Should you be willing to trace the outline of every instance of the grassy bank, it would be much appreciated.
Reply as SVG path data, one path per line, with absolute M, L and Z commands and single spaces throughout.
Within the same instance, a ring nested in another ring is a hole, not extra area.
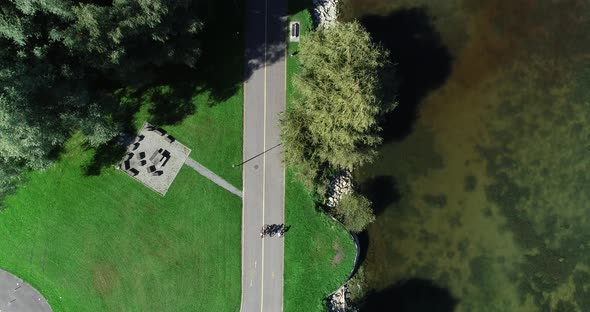
M 182 143 L 192 150 L 190 156 L 241 190 L 242 176 L 241 170 L 231 167 L 231 165 L 241 162 L 242 156 L 242 114 L 243 92 L 240 87 L 234 95 L 224 100 L 216 102 L 212 100 L 209 92 L 196 92 L 194 96 L 189 98 L 192 107 L 192 114 L 184 118 L 182 122 L 174 125 L 166 126 L 166 130 L 178 138 L 182 138 Z M 154 120 L 153 109 L 155 105 L 152 93 L 160 88 L 155 88 L 134 97 L 125 98 L 129 101 L 135 101 L 141 108 L 134 118 L 134 124 L 137 130 L 141 127 L 144 121 Z
M 317 210 L 311 196 L 305 189 L 303 185 L 295 180 L 293 172 L 287 172 L 286 183 L 286 223 L 292 227 L 285 242 L 285 297 L 284 308 L 285 312 L 306 311 L 325 311 L 325 305 L 323 300 L 329 294 L 337 289 L 345 281 L 353 267 L 356 251 L 354 242 L 346 230 L 324 213 Z
M 289 5 L 290 21 L 300 21 L 300 35 L 302 38 L 305 34 L 313 29 L 313 23 L 309 10 L 303 6 L 294 4 L 302 1 L 290 0 Z M 294 94 L 292 78 L 300 69 L 299 62 L 297 56 L 290 57 L 287 61 L 287 89 L 286 87 L 287 104 L 288 108 L 291 105 Z M 288 55 L 290 55 L 294 52 L 298 51 L 299 43 L 295 42 L 288 42 Z
M 337 289 L 345 280 L 352 269 L 356 252 L 354 242 L 345 229 L 322 212 L 318 211 L 312 198 L 301 183 L 296 180 L 293 173 L 287 169 L 286 184 L 286 224 L 293 226 L 285 241 L 285 297 L 284 308 L 285 312 L 308 311 L 325 311 L 325 305 L 323 300 L 327 295 Z M 293 3 L 301 1 L 291 1 L 289 11 L 292 19 L 301 22 L 301 36 L 312 28 L 311 16 L 305 7 L 299 7 Z M 292 77 L 300 69 L 296 56 L 288 58 L 287 69 L 287 106 L 291 106 L 293 95 Z M 298 49 L 298 43 L 288 43 L 288 56 Z
M 144 311 L 167 310 L 222 311 L 237 311 L 239 306 L 240 278 L 240 240 L 241 200 L 186 167 L 182 169 L 165 197 L 160 196 L 124 174 L 109 168 L 99 176 L 85 176 L 80 168 L 92 157 L 93 151 L 83 151 L 80 137 L 74 137 L 69 143 L 59 162 L 48 171 L 32 173 L 28 184 L 6 200 L 8 208 L 0 214 L 0 248 L 5 251 L 0 256 L 0 266 L 29 282 L 46 296 L 55 311 Z
M 74 135 L 68 142 L 55 165 L 45 171 L 30 173 L 26 184 L 5 200 L 7 209 L 0 211 L 0 267 L 15 274 L 37 288 L 48 300 L 55 311 L 238 311 L 240 302 L 241 199 L 226 191 L 187 167 L 183 167 L 164 198 L 113 168 L 111 163 L 118 157 L 110 148 L 96 150 L 87 147 L 81 135 Z M 240 66 L 226 66 L 236 75 L 221 88 L 192 81 L 172 82 L 139 90 L 123 89 L 113 94 L 128 116 L 130 128 L 137 128 L 146 120 L 163 127 L 180 142 L 193 149 L 189 156 L 241 189 L 241 172 L 230 165 L 242 159 L 242 111 L 243 95 L 241 85 L 242 49 L 233 49 L 235 62 Z M 210 61 L 210 67 L 215 67 L 220 59 Z M 88 167 L 101 169 L 88 173 Z M 217 75 L 228 75 L 225 70 Z

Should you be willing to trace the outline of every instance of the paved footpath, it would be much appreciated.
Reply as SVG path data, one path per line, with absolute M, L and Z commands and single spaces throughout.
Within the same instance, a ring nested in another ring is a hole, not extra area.
M 51 312 L 52 310 L 50 306 L 41 294 L 31 286 L 15 276 L 5 271 L 0 270 L 0 312 Z
M 207 178 L 218 185 L 230 192 L 242 198 L 242 192 L 232 185 L 202 165 L 191 158 L 186 158 L 185 164 L 192 168 L 200 174 Z
M 278 124 L 280 113 L 285 110 L 286 66 L 286 41 L 285 37 L 286 17 L 286 0 L 248 0 L 246 8 L 246 72 L 250 74 L 244 85 L 244 127 L 243 154 L 244 160 L 248 160 L 243 166 L 242 270 L 242 293 L 241 312 L 279 312 L 283 310 L 283 271 L 284 239 L 275 237 L 260 239 L 260 231 L 264 224 L 284 224 L 284 169 L 282 163 L 282 147 L 278 146 L 280 131 Z

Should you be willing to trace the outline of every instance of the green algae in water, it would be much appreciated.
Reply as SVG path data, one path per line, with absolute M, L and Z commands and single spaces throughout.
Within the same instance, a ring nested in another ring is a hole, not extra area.
M 446 195 L 442 194 L 436 195 L 429 194 L 425 194 L 422 198 L 425 203 L 431 207 L 436 208 L 443 208 L 447 203 L 447 199 Z
M 587 54 L 590 48 L 590 3 L 570 1 L 448 1 L 402 1 L 401 7 L 424 6 L 435 16 L 435 24 L 455 59 L 452 74 L 442 86 L 423 99 L 413 133 L 401 141 L 388 143 L 382 147 L 379 161 L 356 172 L 359 182 L 383 174 L 394 178 L 400 199 L 386 205 L 375 223 L 369 229 L 369 248 L 365 265 L 369 287 L 382 289 L 408 278 L 428 279 L 448 289 L 458 300 L 457 311 L 590 311 L 590 121 L 590 65 Z M 378 10 L 399 8 L 398 2 L 381 1 Z M 357 6 L 369 13 L 372 2 L 357 0 Z
M 473 175 L 466 175 L 464 179 L 464 189 L 466 192 L 470 192 L 474 191 L 477 186 L 477 177 Z

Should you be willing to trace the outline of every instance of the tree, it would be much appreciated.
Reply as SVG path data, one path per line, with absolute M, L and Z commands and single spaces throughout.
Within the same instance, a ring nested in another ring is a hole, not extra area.
M 334 211 L 336 216 L 344 225 L 349 230 L 355 232 L 362 232 L 371 223 L 375 220 L 375 216 L 371 207 L 371 203 L 368 199 L 361 195 L 355 192 L 344 195 Z
M 47 167 L 52 162 L 51 155 L 63 145 L 73 132 L 82 132 L 93 147 L 110 141 L 125 126 L 117 119 L 117 107 L 112 100 L 114 90 L 131 85 L 140 88 L 152 82 L 157 67 L 170 64 L 194 67 L 200 53 L 199 36 L 203 28 L 202 16 L 198 14 L 203 3 L 199 1 L 130 0 L 96 1 L 38 0 L 0 1 L 0 104 L 0 165 L 10 164 L 10 170 L 0 171 L 0 194 L 11 185 L 20 172 Z
M 19 182 L 23 180 L 22 177 L 26 170 L 24 165 L 15 161 L 0 157 L 0 199 L 14 191 L 18 185 Z M 3 201 L 0 201 L 0 210 L 4 209 L 4 205 Z
M 384 113 L 394 108 L 396 103 L 383 102 L 384 86 L 381 79 L 383 70 L 388 69 L 387 52 L 372 42 L 370 36 L 357 22 L 352 23 L 341 23 L 312 32 L 301 39 L 299 55 L 302 70 L 293 79 L 295 94 L 293 108 L 286 112 L 282 120 L 282 139 L 285 149 L 285 163 L 298 167 L 307 177 L 321 175 L 322 169 L 352 169 L 371 161 L 376 155 L 376 148 L 381 142 L 378 118 Z
M 23 161 L 28 166 L 34 168 L 43 167 L 50 163 L 49 153 L 62 145 L 72 132 L 81 131 L 86 134 L 90 143 L 95 146 L 109 141 L 121 128 L 112 117 L 113 107 L 103 106 L 104 100 L 113 90 L 112 86 L 124 86 L 130 83 L 139 86 L 148 82 L 154 67 L 166 63 L 183 64 L 193 67 L 200 52 L 197 36 L 203 25 L 195 11 L 197 5 L 189 1 L 146 0 L 142 1 L 116 0 L 109 4 L 98 5 L 92 1 L 76 2 L 63 0 L 41 1 L 33 0 L 5 1 L 0 6 L 0 120 L 0 157 Z
M 51 73 L 49 69 L 44 73 L 32 67 L 28 68 L 17 64 L 9 68 L 0 68 L 0 157 L 11 162 L 24 164 L 31 168 L 42 168 L 49 164 L 48 156 L 53 149 L 66 139 L 64 131 L 58 131 L 61 127 L 54 111 L 54 107 L 44 99 L 45 90 L 54 86 L 50 80 Z
M 83 55 L 85 62 L 124 78 L 132 78 L 125 75 L 136 75 L 138 70 L 147 65 L 159 65 L 167 63 L 179 63 L 194 67 L 196 58 L 200 52 L 197 36 L 203 28 L 203 23 L 191 7 L 191 1 L 175 1 L 147 0 L 141 1 L 121 0 L 115 2 L 110 6 L 100 6 L 92 4 L 80 4 L 71 8 L 72 14 L 75 18 L 68 29 L 54 31 L 54 37 L 59 38 L 70 53 Z

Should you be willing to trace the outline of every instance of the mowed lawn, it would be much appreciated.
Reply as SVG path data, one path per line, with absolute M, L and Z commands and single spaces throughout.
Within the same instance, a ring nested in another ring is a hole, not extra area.
M 191 149 L 190 157 L 194 159 L 239 189 L 242 189 L 242 172 L 240 167 L 233 168 L 231 164 L 237 164 L 242 162 L 243 98 L 243 90 L 240 86 L 235 94 L 226 100 L 219 102 L 213 102 L 208 92 L 196 92 L 190 100 L 194 108 L 194 113 L 186 117 L 180 123 L 164 127 L 168 132 L 180 140 L 185 145 Z M 136 98 L 125 98 L 129 101 L 137 101 L 141 108 L 134 118 L 135 129 L 140 129 L 145 121 L 153 122 L 149 112 L 154 103 L 150 96 L 136 96 Z
M 318 312 L 326 310 L 324 299 L 344 283 L 353 268 L 356 253 L 356 249 L 353 239 L 345 229 L 323 212 L 317 210 L 314 202 L 311 196 L 290 170 L 287 170 L 285 196 L 286 224 L 292 227 L 285 238 L 285 259 L 284 312 Z M 289 1 L 291 15 L 290 20 L 300 21 L 301 25 L 300 29 L 302 37 L 312 26 L 311 18 L 308 10 L 304 7 L 296 8 L 302 5 L 301 1 Z M 292 77 L 300 68 L 297 56 L 288 58 L 287 71 L 287 107 L 292 105 L 293 94 Z M 288 56 L 298 49 L 298 43 L 288 43 Z
M 225 101 L 212 106 L 209 103 L 209 95 L 206 93 L 199 95 L 197 103 L 197 112 L 191 116 L 181 125 L 168 127 L 169 131 L 184 139 L 192 150 L 191 154 L 194 159 L 226 180 L 238 189 L 242 189 L 242 172 L 241 167 L 232 168 L 232 164 L 242 163 L 242 135 L 243 125 L 242 121 L 243 115 L 242 104 L 244 100 L 241 87 L 237 94 Z M 228 146 L 232 147 L 232 151 L 228 153 Z
M 240 302 L 241 199 L 214 184 L 186 166 L 182 168 L 164 198 L 123 173 L 108 167 L 99 176 L 86 176 L 83 169 L 92 158 L 94 151 L 83 148 L 83 138 L 76 134 L 68 143 L 58 162 L 47 171 L 30 173 L 29 182 L 6 200 L 7 209 L 0 212 L 0 268 L 10 271 L 36 287 L 48 300 L 55 311 L 238 311 Z M 241 190 L 241 172 L 230 167 L 232 162 L 241 160 L 242 149 L 242 95 L 240 91 L 226 101 L 217 105 L 209 105 L 205 93 L 193 97 L 194 113 L 175 125 L 163 127 L 181 142 L 192 149 L 191 157 L 205 165 Z M 146 102 L 134 120 L 138 124 L 151 117 L 145 112 Z
M 343 284 L 353 268 L 356 254 L 356 249 L 353 239 L 343 227 L 324 213 L 317 210 L 311 197 L 300 182 L 296 181 L 294 175 L 289 170 L 286 179 L 286 224 L 292 226 L 285 238 L 285 288 L 284 311 L 289 312 L 305 311 L 310 312 L 318 312 L 325 311 L 325 304 L 323 300 L 332 292 L 336 290 Z

